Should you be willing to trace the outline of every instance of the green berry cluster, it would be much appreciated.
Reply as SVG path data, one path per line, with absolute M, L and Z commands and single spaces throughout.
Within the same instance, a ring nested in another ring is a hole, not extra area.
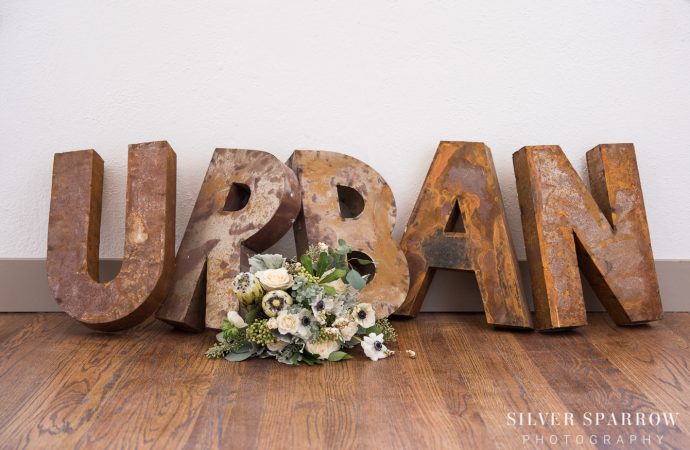
M 285 262 L 284 266 L 290 275 L 294 277 L 303 277 L 309 282 L 314 283 L 318 285 L 319 277 L 311 274 L 307 270 L 301 263 L 294 260 L 290 260 Z
M 246 329 L 246 337 L 248 341 L 256 343 L 260 345 L 267 345 L 275 341 L 275 339 L 271 331 L 268 327 L 267 323 L 269 322 L 266 318 L 261 320 L 256 320 L 250 325 Z
M 318 284 L 319 280 L 319 277 L 315 275 L 310 274 L 301 264 L 298 270 L 297 276 L 300 276 L 304 278 L 309 282 L 311 283 Z
M 395 342 L 397 339 L 397 333 L 387 318 L 386 318 L 376 320 L 375 326 L 380 330 L 379 332 L 383 334 L 384 340 L 386 342 Z
M 330 333 L 324 328 L 320 328 L 318 332 L 314 334 L 312 338 L 313 342 L 320 342 L 333 340 L 337 340 L 339 337 L 339 335 Z

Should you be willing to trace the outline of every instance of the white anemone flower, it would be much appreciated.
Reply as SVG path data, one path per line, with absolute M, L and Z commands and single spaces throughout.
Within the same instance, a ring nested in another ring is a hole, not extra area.
M 297 315 L 298 321 L 298 325 L 296 330 L 292 334 L 306 341 L 310 339 L 312 334 L 311 330 L 311 326 L 315 319 L 311 312 L 306 309 L 302 309 Z
M 334 298 L 329 296 L 319 295 L 312 304 L 312 312 L 316 320 L 322 325 L 326 323 L 326 314 L 332 312 L 334 305 Z
M 374 361 L 385 358 L 393 353 L 392 351 L 388 350 L 386 346 L 384 345 L 383 334 L 370 333 L 369 335 L 364 337 L 361 345 L 367 357 Z
M 374 326 L 376 318 L 375 315 L 375 311 L 372 305 L 368 303 L 358 303 L 353 309 L 352 315 L 355 322 L 360 326 L 365 329 Z

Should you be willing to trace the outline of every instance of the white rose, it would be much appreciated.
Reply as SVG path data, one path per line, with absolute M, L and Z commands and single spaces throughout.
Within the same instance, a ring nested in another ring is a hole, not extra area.
M 239 329 L 246 327 L 247 327 L 247 323 L 244 320 L 236 311 L 232 310 L 227 313 L 227 318 L 233 325 Z
M 306 346 L 308 352 L 316 356 L 320 359 L 328 359 L 330 354 L 340 349 L 340 345 L 338 342 L 331 340 L 313 343 L 309 342 Z
M 300 322 L 298 315 L 282 312 L 278 315 L 277 322 L 277 326 L 279 333 L 284 334 L 294 334 L 298 330 Z
M 277 319 L 275 318 L 269 318 L 267 322 L 267 327 L 270 329 L 276 329 L 278 328 Z
M 254 274 L 266 291 L 281 290 L 287 290 L 293 285 L 294 281 L 292 276 L 288 272 L 286 268 L 281 268 L 277 269 L 269 269 L 257 272 Z
M 343 342 L 347 342 L 351 340 L 358 330 L 358 325 L 353 321 L 343 318 L 339 318 L 334 321 L 333 326 L 339 330 Z
M 278 352 L 285 348 L 288 344 L 288 343 L 278 340 L 274 342 L 267 345 L 268 350 L 275 352 Z
M 342 295 L 347 289 L 347 285 L 341 280 L 343 279 L 339 279 L 335 280 L 325 284 L 325 285 L 333 287 L 335 290 L 337 295 Z

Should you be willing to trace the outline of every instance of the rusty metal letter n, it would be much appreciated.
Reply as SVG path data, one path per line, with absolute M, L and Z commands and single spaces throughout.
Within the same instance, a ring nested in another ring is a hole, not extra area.
M 438 148 L 410 218 L 401 243 L 410 268 L 410 289 L 406 301 L 396 314 L 414 317 L 419 311 L 436 269 L 474 271 L 482 297 L 487 321 L 491 325 L 522 328 L 532 328 L 530 312 L 522 289 L 518 267 L 506 220 L 501 194 L 490 150 L 485 144 L 474 142 L 441 142 Z
M 156 310 L 164 298 L 173 273 L 175 237 L 176 155 L 166 141 L 129 145 L 124 258 L 120 271 L 115 279 L 104 283 L 99 283 L 99 245 L 104 163 L 94 149 L 55 154 L 54 162 L 48 236 L 47 267 L 49 285 L 58 304 L 72 317 L 91 328 L 107 331 L 123 329 L 140 323 Z
M 321 242 L 334 246 L 339 238 L 344 239 L 353 249 L 353 256 L 373 260 L 375 264 L 375 271 L 370 265 L 357 268 L 370 276 L 369 281 L 362 292 L 363 301 L 370 302 L 375 309 L 377 317 L 385 317 L 393 313 L 404 301 L 409 285 L 409 276 L 405 256 L 391 236 L 396 216 L 395 200 L 392 191 L 381 175 L 368 165 L 352 157 L 340 153 L 324 151 L 296 150 L 288 163 L 297 175 L 302 187 L 302 212 L 295 225 L 294 232 L 298 252 L 304 252 L 310 244 Z
M 615 322 L 621 326 L 658 320 L 663 314 L 635 154 L 633 144 L 608 144 L 595 147 L 586 154 L 592 195 L 590 194 L 559 146 L 524 147 L 513 155 L 538 328 L 544 330 L 576 327 L 587 324 L 578 264 L 595 292 Z
M 288 167 L 272 155 L 262 151 L 231 149 L 216 149 L 208 168 L 177 255 L 174 283 L 168 297 L 157 313 L 158 318 L 178 328 L 198 332 L 206 328 L 219 329 L 227 312 L 238 308 L 239 304 L 230 289 L 233 278 L 247 265 L 248 251 L 262 252 L 280 239 L 292 226 L 300 208 L 300 189 L 296 176 Z

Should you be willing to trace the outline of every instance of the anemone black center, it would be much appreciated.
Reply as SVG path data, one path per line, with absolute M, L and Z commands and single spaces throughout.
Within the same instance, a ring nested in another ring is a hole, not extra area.
M 358 318 L 363 320 L 364 319 L 367 317 L 367 313 L 365 311 L 361 310 L 359 310 L 357 314 Z
M 316 304 L 316 308 L 318 311 L 322 311 L 325 307 L 324 301 L 322 300 L 321 300 Z
M 303 316 L 301 320 L 301 324 L 304 326 L 309 326 L 311 322 L 310 318 L 306 316 Z
M 376 341 L 374 344 L 374 347 L 376 351 L 381 351 L 383 347 L 382 343 L 380 341 Z

